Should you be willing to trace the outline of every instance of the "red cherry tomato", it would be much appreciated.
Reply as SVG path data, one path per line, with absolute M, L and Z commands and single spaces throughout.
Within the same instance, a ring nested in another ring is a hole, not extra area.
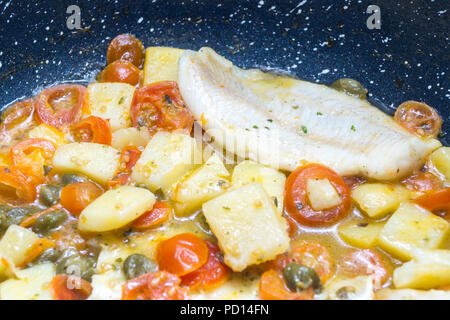
M 88 142 L 111 145 L 112 137 L 111 128 L 109 123 L 110 122 L 99 117 L 94 116 L 90 116 L 73 125 L 71 130 L 74 137 L 75 141 L 80 142 Z
M 423 192 L 427 192 L 442 187 L 442 181 L 436 176 L 429 172 L 422 172 L 411 175 L 401 182 L 408 189 L 414 191 Z
M 442 121 L 436 110 L 424 103 L 413 101 L 406 101 L 399 106 L 395 112 L 394 119 L 397 123 L 408 131 L 422 137 L 436 137 L 440 130 L 442 125 Z
M 167 220 L 172 212 L 171 206 L 167 202 L 156 201 L 152 209 L 148 211 L 132 222 L 131 226 L 135 229 L 140 230 L 145 230 L 150 228 L 154 228 L 160 226 L 163 222 Z
M 69 84 L 61 84 L 43 90 L 38 97 L 35 103 L 36 111 L 38 116 L 41 121 L 47 124 L 58 128 L 71 123 L 77 119 L 86 101 L 87 91 L 85 87 L 81 85 Z
M 110 64 L 100 73 L 98 78 L 99 82 L 116 82 L 127 83 L 134 86 L 138 85 L 140 83 L 141 75 L 141 71 L 134 65 L 130 62 L 122 60 L 116 60 Z
M 31 99 L 27 99 L 22 101 L 18 102 L 4 110 L 1 115 L 1 119 L 0 130 L 10 130 L 17 127 L 21 127 L 25 126 L 31 122 L 33 118 L 34 110 L 34 101 Z
M 122 300 L 184 300 L 188 299 L 188 289 L 180 287 L 181 279 L 175 275 L 165 271 L 158 271 L 144 274 L 136 278 L 130 280 L 125 283 L 122 288 Z
M 92 292 L 92 288 L 91 284 L 87 281 L 78 277 L 62 274 L 55 276 L 50 283 L 50 291 L 52 296 L 54 300 L 85 300 L 89 297 Z
M 450 187 L 445 187 L 447 188 L 442 188 L 430 193 L 428 193 L 415 199 L 414 198 L 414 202 L 420 206 L 430 211 L 436 213 L 438 210 L 446 216 L 450 215 Z
M 314 292 L 312 286 L 307 289 L 299 292 L 294 292 L 289 289 L 286 284 L 283 276 L 281 272 L 276 270 L 270 269 L 262 274 L 260 279 L 259 290 L 260 298 L 263 300 L 313 300 Z
M 37 180 L 34 176 L 28 176 L 23 173 L 16 168 L 0 167 L 0 200 L 2 203 L 16 205 L 25 203 L 29 203 L 33 202 L 36 198 L 36 189 L 39 182 Z
M 186 107 L 179 91 L 177 83 L 172 81 L 162 81 L 141 87 L 135 91 L 131 106 L 130 115 L 134 127 L 147 127 L 152 134 L 158 130 L 172 131 L 179 129 L 183 129 L 189 133 L 192 128 L 194 119 L 189 109 Z
M 77 216 L 94 200 L 100 196 L 103 192 L 103 190 L 95 184 L 90 182 L 80 182 L 67 185 L 61 189 L 60 197 L 60 201 L 61 205 L 73 215 Z
M 310 164 L 298 168 L 290 174 L 285 184 L 285 198 L 284 205 L 288 214 L 299 223 L 310 226 L 317 226 L 335 223 L 343 217 L 348 212 L 351 203 L 350 192 L 348 187 L 343 178 L 329 168 L 319 164 Z M 328 179 L 331 184 L 337 191 L 341 198 L 341 203 L 332 208 L 316 211 L 310 205 L 307 193 L 307 181 L 310 179 Z
M 122 150 L 120 158 L 120 167 L 119 171 L 116 175 L 112 180 L 108 182 L 108 188 L 112 188 L 118 186 L 127 184 L 129 182 L 132 170 L 133 169 L 141 154 L 141 151 L 137 147 L 133 146 L 127 146 Z
M 224 264 L 220 255 L 220 251 L 218 246 L 209 241 L 206 241 L 209 250 L 209 254 L 207 262 L 203 266 L 196 270 L 181 277 L 182 279 L 182 285 L 190 287 L 191 289 L 195 289 L 210 290 L 218 287 L 225 282 L 228 278 L 231 272 L 229 268 Z
M 209 253 L 207 244 L 203 239 L 191 233 L 182 233 L 159 243 L 157 250 L 157 257 L 160 270 L 164 270 L 179 276 L 183 276 L 200 268 L 207 262 Z
M 111 64 L 113 62 L 117 60 L 122 60 L 130 62 L 137 67 L 141 66 L 144 59 L 144 47 L 141 41 L 132 35 L 130 34 L 120 34 L 111 41 L 107 51 L 107 64 Z

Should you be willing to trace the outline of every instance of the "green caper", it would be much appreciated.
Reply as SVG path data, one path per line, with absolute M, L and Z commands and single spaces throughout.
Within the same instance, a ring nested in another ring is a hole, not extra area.
M 61 183 L 62 181 L 63 186 L 74 183 L 85 182 L 87 181 L 87 178 L 81 175 L 73 174 L 63 174 L 61 178 Z
M 47 184 L 49 185 L 44 185 L 40 188 L 39 197 L 40 202 L 46 206 L 50 207 L 58 202 L 60 198 L 60 187 L 53 185 Z
M 283 270 L 283 274 L 287 285 L 290 289 L 296 291 L 300 290 L 308 289 L 311 285 L 316 293 L 320 293 L 322 289 L 321 281 L 314 269 L 299 264 L 293 263 L 289 263 Z
M 347 78 L 344 78 L 337 80 L 331 84 L 331 87 L 339 91 L 345 92 L 347 94 L 362 99 L 366 99 L 366 97 L 368 90 L 363 87 L 360 82 L 357 81 L 353 79 Z
M 205 233 L 210 234 L 212 234 L 209 224 L 208 224 L 204 215 L 202 212 L 198 212 L 193 220 L 197 227 Z
M 60 259 L 56 265 L 56 274 L 64 274 L 75 275 L 80 277 L 90 282 L 95 272 L 96 261 L 91 257 L 82 256 L 77 253 L 72 253 L 67 256 L 67 255 Z
M 16 224 L 20 224 L 22 220 L 26 217 L 31 215 L 39 211 L 39 208 L 31 207 L 16 207 L 14 208 L 3 205 L 0 208 L 0 234 L 3 234 L 7 230 L 10 225 Z
M 141 275 L 149 272 L 156 271 L 157 269 L 156 263 L 145 256 L 141 254 L 133 254 L 128 256 L 123 263 L 123 271 L 125 275 L 128 280 L 135 278 Z
M 66 212 L 62 211 L 54 211 L 41 216 L 37 219 L 33 227 L 33 231 L 44 235 L 47 234 L 54 229 L 58 228 L 67 218 L 68 217 Z
M 336 292 L 336 296 L 341 300 L 350 300 L 353 294 L 354 295 L 356 293 L 356 289 L 354 287 L 350 286 L 346 286 L 339 288 Z
M 32 262 L 35 264 L 39 264 L 49 262 L 55 263 L 59 258 L 62 254 L 62 252 L 54 248 L 51 248 L 46 250 L 34 261 Z
M 3 234 L 8 228 L 10 224 L 9 223 L 7 216 L 4 214 L 0 214 L 0 235 L 4 235 Z

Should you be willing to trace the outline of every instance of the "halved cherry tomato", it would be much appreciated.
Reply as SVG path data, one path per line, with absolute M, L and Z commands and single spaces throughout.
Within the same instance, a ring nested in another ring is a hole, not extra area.
M 116 82 L 127 83 L 134 86 L 139 85 L 141 76 L 141 71 L 134 65 L 130 62 L 122 60 L 116 60 L 110 64 L 99 74 L 98 79 L 99 82 Z
M 122 288 L 122 300 L 184 300 L 188 299 L 188 289 L 180 287 L 181 279 L 175 275 L 165 271 L 158 271 L 144 274 L 136 278 L 130 280 L 125 283 Z
M 406 101 L 399 106 L 395 112 L 394 119 L 397 123 L 408 131 L 422 137 L 436 137 L 440 130 L 442 125 L 442 120 L 436 110 L 424 103 L 413 101 Z
M 171 207 L 167 202 L 156 201 L 152 209 L 148 211 L 132 222 L 131 226 L 135 229 L 139 230 L 143 230 L 160 226 L 162 223 L 168 219 L 172 211 Z
M 198 269 L 204 265 L 207 262 L 209 253 L 207 244 L 204 240 L 192 233 L 183 233 L 170 238 L 159 243 L 157 250 L 157 258 L 160 269 L 181 276 L 185 275 Z
M 352 252 L 344 257 L 341 266 L 343 271 L 348 274 L 352 276 L 365 275 L 372 275 L 374 284 L 376 288 L 380 288 L 383 283 L 387 281 L 389 277 L 389 273 L 386 266 L 381 257 L 376 251 L 369 249 L 365 249 L 363 250 L 357 250 Z
M 19 126 L 23 126 L 32 121 L 34 112 L 34 101 L 31 99 L 28 99 L 18 102 L 4 110 L 1 115 L 1 119 L 0 130 L 10 130 L 14 128 Z
M 450 187 L 445 187 L 447 188 L 442 188 L 430 193 L 428 193 L 415 199 L 414 198 L 414 202 L 420 206 L 432 212 L 443 211 L 445 215 L 450 215 Z
M 209 254 L 207 262 L 203 266 L 196 270 L 181 277 L 182 279 L 182 285 L 190 287 L 192 289 L 197 289 L 210 290 L 218 287 L 226 281 L 230 274 L 230 269 L 224 264 L 220 255 L 220 250 L 218 246 L 209 241 L 206 241 L 209 250 Z
M 59 274 L 54 277 L 50 283 L 50 291 L 52 296 L 54 300 L 86 300 L 90 296 L 92 292 L 92 288 L 91 284 L 87 281 L 83 279 L 76 276 L 63 274 Z
M 111 145 L 112 136 L 111 129 L 109 121 L 103 119 L 99 117 L 94 116 L 90 116 L 73 125 L 71 129 L 72 133 L 76 142 L 88 142 Z
M 56 149 L 52 142 L 44 139 L 32 138 L 20 142 L 11 148 L 10 155 L 11 163 L 15 166 L 19 167 L 22 172 L 29 175 L 33 175 L 38 178 L 43 179 L 44 175 L 44 166 L 50 162 Z
M 28 203 L 33 202 L 36 198 L 36 189 L 38 182 L 36 178 L 32 176 L 28 176 L 23 173 L 16 168 L 0 167 L 0 200 L 7 204 L 15 204 Z
M 346 215 L 351 205 L 350 191 L 343 178 L 332 170 L 320 164 L 309 164 L 298 168 L 290 174 L 285 184 L 285 196 L 284 205 L 288 215 L 301 224 L 312 226 L 317 226 L 334 223 Z M 328 179 L 331 184 L 337 191 L 341 199 L 341 203 L 332 208 L 318 211 L 315 211 L 310 205 L 307 193 L 307 181 L 310 179 Z
M 71 123 L 77 119 L 86 101 L 87 91 L 85 87 L 81 85 L 71 84 L 61 84 L 46 89 L 41 92 L 35 103 L 36 111 L 38 116 L 41 121 L 47 124 L 58 128 Z
M 144 47 L 141 41 L 132 35 L 130 34 L 120 34 L 111 41 L 107 51 L 107 64 L 111 64 L 113 62 L 117 60 L 122 60 L 130 62 L 137 67 L 141 66 L 144 59 Z
M 421 172 L 411 175 L 401 182 L 406 188 L 413 191 L 424 192 L 430 191 L 434 189 L 439 189 L 442 185 L 442 181 L 438 177 L 433 174 L 429 172 Z
M 133 146 L 127 146 L 122 150 L 120 158 L 120 164 L 119 171 L 115 177 L 110 181 L 108 183 L 108 188 L 112 188 L 120 185 L 124 185 L 128 183 L 132 171 L 141 154 L 141 152 L 137 147 Z
M 91 202 L 100 196 L 104 192 L 101 188 L 95 184 L 90 182 L 80 182 L 67 185 L 61 189 L 60 202 L 62 206 L 72 214 L 78 216 L 84 208 L 88 206 Z
M 259 287 L 259 292 L 261 300 L 313 300 L 314 292 L 312 286 L 307 289 L 299 292 L 294 292 L 289 289 L 286 284 L 283 276 L 281 272 L 276 270 L 271 269 L 266 271 L 261 275 Z
M 318 242 L 306 241 L 302 241 L 294 248 L 293 248 L 289 254 L 284 254 L 279 256 L 274 260 L 267 263 L 268 267 L 276 270 L 281 271 L 290 263 L 297 263 L 314 269 L 323 283 L 332 277 L 336 269 L 334 260 L 328 249 Z
M 132 123 L 134 127 L 147 127 L 151 133 L 155 132 L 159 129 L 170 131 L 179 129 L 183 129 L 190 133 L 193 125 L 193 117 L 189 109 L 186 107 L 179 91 L 177 83 L 172 81 L 163 81 L 141 87 L 135 91 L 131 106 L 130 113 Z

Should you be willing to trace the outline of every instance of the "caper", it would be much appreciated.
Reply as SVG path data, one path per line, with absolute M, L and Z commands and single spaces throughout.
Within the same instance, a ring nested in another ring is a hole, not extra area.
M 82 256 L 77 253 L 71 253 L 73 254 L 63 257 L 56 265 L 56 274 L 62 274 L 75 275 L 80 277 L 90 282 L 95 272 L 96 261 L 92 257 L 88 257 Z
M 4 233 L 10 225 L 16 224 L 20 224 L 22 220 L 26 217 L 31 215 L 39 211 L 39 209 L 34 207 L 17 207 L 13 208 L 6 206 L 2 205 L 0 208 L 0 234 Z
M 42 204 L 49 207 L 55 204 L 59 201 L 60 197 L 60 187 L 53 185 L 47 184 L 49 185 L 44 185 L 40 188 L 39 199 Z
M 62 252 L 54 248 L 51 248 L 44 251 L 43 252 L 34 262 L 35 264 L 39 264 L 49 262 L 55 263 L 59 258 L 62 254 Z
M 339 288 L 336 292 L 336 296 L 341 300 L 350 300 L 352 295 L 354 295 L 356 292 L 355 288 L 351 286 L 346 286 Z
M 75 174 L 63 174 L 61 178 L 61 179 L 63 186 L 74 183 L 85 182 L 87 181 L 87 178 L 83 176 Z
M 123 271 L 125 275 L 128 280 L 135 278 L 141 275 L 149 272 L 156 271 L 157 269 L 156 263 L 145 256 L 141 254 L 133 254 L 128 256 L 123 263 Z
M 321 281 L 314 269 L 299 264 L 293 263 L 289 263 L 283 270 L 283 274 L 287 285 L 291 290 L 296 291 L 303 290 L 309 288 L 311 285 L 316 293 L 320 293 L 322 289 Z
M 7 216 L 4 214 L 0 214 L 0 235 L 4 235 L 3 234 L 8 228 L 10 224 L 9 223 Z
M 331 87 L 339 91 L 345 92 L 347 94 L 362 99 L 366 99 L 366 97 L 368 90 L 363 87 L 359 82 L 353 79 L 347 78 L 343 78 L 338 80 L 337 80 L 331 84 Z
M 212 232 L 208 223 L 207 222 L 205 217 L 203 213 L 201 212 L 200 212 L 195 216 L 194 220 L 193 220 L 197 227 L 205 233 L 213 235 L 212 234 Z
M 33 231 L 44 235 L 57 228 L 62 224 L 64 223 L 68 216 L 67 215 L 64 211 L 54 211 L 41 216 L 37 219 L 33 227 Z

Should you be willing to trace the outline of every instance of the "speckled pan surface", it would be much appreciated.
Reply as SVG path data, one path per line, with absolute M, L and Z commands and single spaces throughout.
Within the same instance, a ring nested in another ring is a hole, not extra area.
M 210 46 L 240 66 L 286 71 L 300 78 L 328 84 L 339 78 L 350 77 L 358 80 L 370 91 L 370 101 L 391 114 L 396 106 L 407 99 L 423 101 L 438 109 L 444 121 L 442 141 L 448 145 L 450 141 L 450 103 L 449 69 L 450 63 L 448 10 L 450 3 L 443 0 L 412 1 L 316 0 L 188 1 L 161 0 L 101 1 L 72 0 L 68 1 L 29 1 L 7 0 L 0 3 L 0 105 L 4 106 L 20 98 L 30 96 L 42 88 L 61 81 L 89 81 L 105 65 L 107 45 L 113 36 L 126 32 L 133 33 L 142 40 L 145 46 L 172 46 L 197 50 L 203 46 Z M 78 5 L 81 10 L 81 30 L 69 30 L 66 25 L 68 5 Z M 369 14 L 365 11 L 370 4 L 379 6 L 381 10 L 381 29 L 368 30 L 366 24 Z

